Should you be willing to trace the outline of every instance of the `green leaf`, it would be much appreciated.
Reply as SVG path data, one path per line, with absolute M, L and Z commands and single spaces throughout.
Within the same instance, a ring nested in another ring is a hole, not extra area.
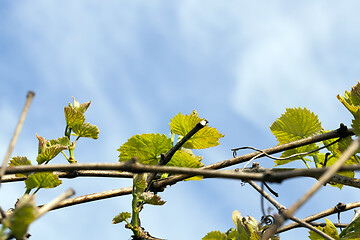
M 360 110 L 360 83 L 358 80 L 358 83 L 354 86 L 352 88 L 350 92 L 349 91 L 345 91 L 345 96 L 343 97 L 339 95 L 337 95 L 338 100 L 351 112 L 354 116 L 355 117 L 359 116 Z
M 84 114 L 86 110 L 87 110 L 91 103 L 91 101 L 85 103 L 79 104 L 79 102 L 75 100 L 74 96 L 73 99 L 74 104 L 72 106 L 70 102 L 69 105 L 69 106 L 73 108 L 78 111 L 79 111 Z
M 326 163 L 326 166 L 332 166 L 339 158 L 347 148 L 348 148 L 352 141 L 352 139 L 349 135 L 349 137 L 343 138 L 338 142 L 333 144 L 326 148 L 333 154 L 329 156 Z M 338 174 L 352 178 L 356 177 L 354 171 L 349 171 L 347 172 L 340 172 L 336 174 Z M 355 165 L 358 163 L 353 155 L 350 159 L 345 162 L 345 165 Z M 318 157 L 321 164 L 324 165 L 325 158 L 325 154 L 318 154 Z M 324 143 L 322 144 L 327 145 L 333 142 L 333 140 L 326 140 L 322 142 Z M 341 189 L 344 186 L 341 184 L 331 184 L 331 186 L 335 186 Z
M 49 142 L 49 146 L 53 146 L 58 144 L 63 146 L 67 146 L 67 147 L 71 145 L 70 139 L 67 137 L 65 136 L 57 139 L 53 139 L 48 141 Z
M 9 165 L 9 167 L 15 166 L 32 165 L 31 161 L 28 159 L 26 158 L 28 157 L 24 157 L 16 156 L 18 157 L 14 157 L 10 160 Z M 16 177 L 22 177 L 26 176 L 25 177 L 31 174 L 32 173 L 23 173 L 25 174 L 18 173 L 20 174 L 15 174 Z
M 257 221 L 253 218 L 249 216 L 247 217 L 242 217 L 240 212 L 236 210 L 234 212 L 233 210 L 232 218 L 237 230 L 239 239 L 243 239 L 245 240 L 250 239 L 248 240 L 252 239 L 250 238 L 253 232 L 256 232 L 257 228 Z
M 340 234 L 341 239 L 348 239 L 346 240 L 355 239 L 360 239 L 360 212 L 359 210 L 355 210 L 355 215 L 348 226 L 344 229 L 343 230 Z
M 182 148 L 176 152 L 167 165 L 170 166 L 182 167 L 197 168 L 202 167 L 205 165 L 201 162 L 202 158 L 201 156 L 197 156 L 189 149 Z
M 317 228 L 328 235 L 334 238 L 335 239 L 340 239 L 339 235 L 336 228 L 333 223 L 329 220 L 325 218 L 326 224 L 327 225 L 324 227 L 319 226 L 315 228 Z M 309 238 L 312 240 L 322 240 L 325 239 L 316 233 L 312 231 L 309 231 Z
M 208 127 L 210 126 L 206 126 L 201 129 L 193 136 L 183 145 L 184 148 L 197 149 L 203 149 L 219 145 L 219 139 L 225 136 L 218 132 L 217 128 Z M 179 135 L 184 136 L 192 130 L 196 125 L 196 124 L 205 119 L 200 118 L 195 110 L 192 114 L 188 115 L 184 115 L 180 113 L 174 116 L 171 120 L 170 124 L 170 128 L 171 132 Z
M 84 123 L 82 124 L 74 125 L 72 129 L 75 135 L 79 137 L 85 137 L 89 138 L 98 139 L 99 132 L 100 132 L 97 126 L 93 125 L 89 123 Z
M 352 120 L 352 126 L 353 130 L 356 135 L 356 136 L 360 136 L 360 114 L 357 115 L 359 116 L 354 117 L 356 118 Z
M 55 157 L 62 151 L 66 149 L 67 149 L 70 144 L 70 140 L 66 137 L 64 137 L 52 140 L 47 140 L 43 137 L 39 136 L 36 133 L 36 137 L 37 137 L 39 141 L 39 144 L 37 160 L 38 163 L 41 164 L 49 161 Z
M 18 202 L 15 209 L 10 215 L 9 217 L 4 220 L 3 219 L 3 224 L 10 229 L 12 233 L 16 239 L 24 239 L 25 236 L 27 232 L 29 226 L 36 218 L 38 214 L 38 209 L 35 204 L 34 197 L 27 194 L 25 194 Z
M 202 240 L 227 240 L 227 235 L 224 233 L 219 232 L 221 231 L 214 231 L 207 233 L 205 237 L 202 238 Z
M 238 240 L 238 234 L 236 229 L 230 228 L 232 229 L 230 229 L 226 232 L 227 238 L 227 240 Z
M 50 172 L 40 172 L 30 175 L 25 181 L 25 182 L 27 190 L 30 190 L 36 188 L 54 188 L 60 185 L 62 182 L 58 177 L 58 176 Z
M 143 193 L 147 187 L 147 174 L 145 173 L 141 173 L 139 174 L 134 174 L 133 179 L 134 193 L 139 194 Z
M 54 158 L 62 151 L 66 149 L 67 149 L 67 147 L 59 144 L 57 144 L 46 148 L 45 149 L 42 153 L 37 156 L 37 159 L 36 159 L 39 164 L 41 164 L 45 162 L 47 162 Z
M 200 161 L 202 160 L 202 156 L 197 156 L 189 149 L 182 148 L 176 152 L 167 165 L 170 166 L 182 167 L 197 168 L 202 167 L 205 165 Z M 195 176 L 187 179 L 185 180 L 202 180 L 203 176 Z
M 76 125 L 80 125 L 84 123 L 85 121 L 85 117 L 83 113 L 82 112 L 75 109 L 69 106 L 66 106 L 64 109 L 66 123 L 68 127 L 68 128 L 72 128 Z
M 298 140 L 319 134 L 323 131 L 322 127 L 317 115 L 316 115 L 305 108 L 287 108 L 285 113 L 273 123 L 270 127 L 270 129 L 277 139 L 279 144 L 283 144 Z M 286 157 L 294 154 L 307 152 L 316 149 L 316 144 L 310 144 L 294 149 L 288 150 L 283 153 L 281 157 Z M 298 159 L 302 159 L 304 156 L 299 157 L 295 157 L 288 160 L 276 160 L 275 163 L 279 165 Z
M 351 112 L 354 117 L 354 119 L 352 122 L 352 126 L 354 133 L 358 136 L 360 136 L 360 83 L 358 80 L 358 83 L 354 86 L 352 88 L 350 92 L 346 91 L 345 90 L 345 95 L 344 97 L 339 95 L 337 95 L 337 97 L 342 104 Z
M 112 221 L 113 224 L 117 224 L 122 222 L 125 221 L 131 217 L 131 213 L 127 212 L 121 212 L 121 213 L 114 217 Z
M 280 144 L 284 144 L 293 141 L 305 138 L 321 133 L 322 129 L 321 124 L 318 119 L 317 115 L 316 115 L 305 108 L 287 108 L 285 113 L 281 115 L 281 117 L 276 120 L 270 127 L 271 131 L 276 137 L 279 143 Z
M 137 157 L 139 162 L 145 164 L 153 164 L 153 165 L 157 164 L 160 158 L 160 154 L 168 152 L 172 146 L 172 142 L 170 138 L 163 134 L 144 134 L 140 135 L 136 135 L 132 137 L 117 150 L 120 152 L 119 159 L 120 162 L 124 161 L 128 161 L 134 157 Z
M 139 200 L 143 201 L 147 204 L 154 205 L 161 205 L 165 204 L 165 201 L 161 200 L 161 197 L 153 193 L 149 192 L 144 192 L 139 196 Z

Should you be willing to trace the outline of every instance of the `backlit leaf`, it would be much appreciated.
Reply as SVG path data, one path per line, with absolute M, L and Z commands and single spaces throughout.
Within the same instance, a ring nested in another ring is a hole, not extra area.
M 91 103 L 91 101 L 84 103 L 80 104 L 78 101 L 77 102 L 73 96 L 73 106 L 70 102 L 69 105 L 69 106 L 73 108 L 78 111 L 79 111 L 84 114 L 86 110 L 87 110 Z
M 128 161 L 134 157 L 137 157 L 139 162 L 145 164 L 157 164 L 160 158 L 160 153 L 166 153 L 170 150 L 172 146 L 172 142 L 170 138 L 163 134 L 143 134 L 139 135 L 136 135 L 132 137 L 117 150 L 120 152 L 119 159 L 120 162 L 124 161 Z
M 347 148 L 348 148 L 352 141 L 352 139 L 349 135 L 349 137 L 343 138 L 338 142 L 333 144 L 326 148 L 331 152 L 331 156 L 330 154 L 327 159 L 326 166 L 332 166 L 339 158 Z M 347 172 L 341 172 L 337 173 L 337 174 L 345 176 L 352 178 L 354 178 L 355 174 L 354 171 L 349 171 Z M 353 155 L 350 159 L 345 162 L 345 165 L 355 165 L 358 163 Z M 325 158 L 325 154 L 318 154 L 319 161 L 323 166 L 324 164 Z M 322 142 L 324 143 L 322 144 L 327 145 L 333 142 L 335 140 L 326 140 Z M 341 189 L 344 186 L 341 184 L 331 184 L 331 186 L 335 186 Z
M 335 239 L 340 239 L 339 235 L 336 228 L 332 222 L 325 218 L 326 224 L 326 226 L 324 227 L 319 226 L 315 227 L 317 228 L 328 235 L 334 238 Z M 309 237 L 311 240 L 322 240 L 325 239 L 316 233 L 312 231 L 310 231 L 309 234 L 310 234 Z
M 214 231 L 207 233 L 205 237 L 202 238 L 202 240 L 227 240 L 227 235 L 224 233 L 219 232 L 221 231 Z
M 26 194 L 17 202 L 15 210 L 9 215 L 9 217 L 4 220 L 3 219 L 3 224 L 10 229 L 12 233 L 16 239 L 24 239 L 25 236 L 28 230 L 29 225 L 35 220 L 38 214 L 38 209 L 35 204 L 34 197 L 27 194 Z
M 183 147 L 193 149 L 203 149 L 219 145 L 219 139 L 225 136 L 218 132 L 217 128 L 213 128 L 206 125 L 206 126 L 201 129 L 184 144 Z M 174 116 L 171 120 L 170 124 L 170 128 L 171 132 L 179 135 L 184 136 L 192 130 L 198 123 L 204 119 L 200 118 L 195 110 L 192 114 L 188 115 L 184 115 L 180 113 Z
M 146 183 L 147 178 L 147 174 L 145 173 L 142 173 L 138 174 L 134 174 L 133 179 L 134 193 L 140 194 L 144 192 L 147 186 L 147 181 Z
M 270 127 L 270 129 L 277 139 L 279 144 L 283 144 L 298 140 L 319 134 L 323 131 L 321 124 L 317 116 L 305 108 L 287 108 L 285 113 L 280 116 Z M 288 150 L 283 153 L 281 157 L 286 157 L 295 154 L 300 153 L 304 153 L 316 149 L 316 144 L 312 144 L 304 146 L 294 149 Z M 285 162 L 280 161 L 276 161 L 277 165 L 283 164 L 297 159 L 301 159 L 305 156 L 295 157 Z
M 71 144 L 70 139 L 67 137 L 66 136 L 56 139 L 54 139 L 47 141 L 51 144 L 48 146 L 52 146 L 57 144 L 65 146 L 70 146 Z
M 165 204 L 165 201 L 161 200 L 161 197 L 153 193 L 149 192 L 144 192 L 139 196 L 139 200 L 143 201 L 147 204 L 154 205 L 161 205 Z
M 196 156 L 195 153 L 194 155 L 190 149 L 186 149 L 182 148 L 176 152 L 167 165 L 170 166 L 182 167 L 197 168 L 202 167 L 205 165 L 201 162 L 202 158 L 201 156 Z
M 52 174 L 54 173 L 48 172 L 40 172 L 30 175 L 25 181 L 26 187 L 28 190 L 40 188 L 54 188 L 60 185 L 62 182 L 57 175 Z
M 122 222 L 125 221 L 131 217 L 131 213 L 127 212 L 121 212 L 121 213 L 114 217 L 112 221 L 113 224 L 117 224 Z
M 337 97 L 342 104 L 351 112 L 354 117 L 354 119 L 352 122 L 352 126 L 354 133 L 358 136 L 360 136 L 360 83 L 358 80 L 358 83 L 354 86 L 352 88 L 350 92 L 349 91 L 345 91 L 345 93 L 344 97 L 339 95 L 337 95 Z
M 189 149 L 182 148 L 176 152 L 167 165 L 170 166 L 182 167 L 197 168 L 202 167 L 205 165 L 201 162 L 202 158 L 201 156 L 197 156 Z M 201 180 L 204 178 L 201 176 L 196 176 L 189 178 L 185 180 Z
M 62 151 L 66 149 L 67 149 L 67 147 L 59 144 L 58 144 L 45 148 L 45 150 L 40 154 L 38 154 L 37 159 L 36 159 L 39 164 L 41 164 L 45 162 L 49 161 L 55 157 Z
M 360 212 L 359 210 L 355 210 L 355 215 L 348 226 L 344 229 L 343 230 L 340 234 L 341 239 L 348 239 L 346 240 L 355 239 L 360 239 Z
M 98 127 L 89 123 L 84 123 L 82 124 L 74 125 L 72 129 L 75 135 L 81 137 L 85 137 L 90 138 L 97 139 L 99 134 L 99 130 Z
M 28 159 L 26 158 L 28 157 L 24 157 L 16 156 L 18 157 L 14 157 L 10 160 L 9 165 L 9 167 L 15 166 L 32 165 L 31 161 Z M 32 173 L 25 173 L 23 174 L 15 174 L 15 176 L 20 177 L 22 177 L 30 175 Z
M 360 83 L 358 80 L 358 83 L 354 86 L 352 88 L 350 92 L 349 91 L 345 91 L 345 93 L 344 97 L 340 95 L 337 95 L 338 100 L 351 112 L 354 116 L 355 117 L 359 116 L 360 112 Z
M 85 117 L 83 113 L 82 112 L 75 109 L 71 107 L 67 106 L 64 109 L 66 123 L 69 128 L 71 128 L 75 126 L 76 125 L 80 125 L 84 123 L 85 121 Z

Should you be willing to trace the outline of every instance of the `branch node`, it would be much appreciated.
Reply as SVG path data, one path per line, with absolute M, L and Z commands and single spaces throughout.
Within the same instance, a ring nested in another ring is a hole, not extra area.
M 341 123 L 340 122 L 340 127 L 336 130 L 340 137 L 341 138 L 345 137 L 349 134 L 347 134 L 348 130 L 348 128 L 345 124 Z

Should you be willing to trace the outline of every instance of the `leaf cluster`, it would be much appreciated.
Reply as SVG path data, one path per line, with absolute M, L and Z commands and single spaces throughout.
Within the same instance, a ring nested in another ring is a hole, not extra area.
M 140 134 L 133 136 L 124 143 L 118 150 L 120 152 L 119 157 L 119 162 L 127 161 L 135 157 L 142 163 L 155 165 L 159 163 L 162 154 L 166 154 L 170 149 L 199 123 L 203 119 L 199 117 L 195 110 L 192 114 L 186 115 L 180 113 L 174 116 L 170 121 L 170 127 L 171 137 L 169 137 L 164 134 L 156 133 Z M 191 151 L 194 149 L 203 149 L 219 145 L 219 139 L 225 135 L 219 133 L 217 129 L 206 125 L 184 143 L 183 147 L 177 151 L 175 153 L 167 165 L 172 166 L 198 168 L 204 166 L 201 156 L 197 156 Z M 174 141 L 177 135 L 177 142 Z
M 330 236 L 337 240 L 356 240 L 360 239 L 360 212 L 359 210 L 355 210 L 355 215 L 348 226 L 344 229 L 342 230 L 340 234 L 338 232 L 336 228 L 333 223 L 329 220 L 325 218 L 326 223 L 325 227 L 318 226 L 317 228 L 325 233 Z M 314 240 L 320 240 L 325 239 L 312 231 L 309 231 L 309 239 Z
M 222 233 L 219 231 L 215 231 L 209 232 L 206 236 L 201 239 L 203 240 L 260 240 L 262 235 L 262 231 L 264 230 L 264 226 L 260 223 L 258 223 L 256 219 L 250 216 L 242 217 L 239 211 L 235 210 L 232 215 L 233 221 L 236 227 L 229 229 L 226 233 Z M 269 239 L 272 240 L 276 240 L 281 239 L 277 236 L 274 236 Z
M 85 123 L 85 118 L 84 114 L 90 105 L 90 102 L 81 104 L 73 98 L 74 103 L 64 108 L 66 124 L 64 136 L 56 139 L 47 140 L 47 139 L 36 134 L 38 141 L 38 154 L 36 160 L 38 164 L 47 164 L 60 153 L 63 153 L 69 163 L 76 163 L 74 156 L 74 151 L 77 140 L 82 137 L 97 139 L 98 138 L 99 130 L 96 126 L 89 123 Z M 37 208 L 35 207 L 34 196 L 40 189 L 49 188 L 54 188 L 60 185 L 62 182 L 59 177 L 51 172 L 36 172 L 32 173 L 16 174 L 17 177 L 25 177 L 25 186 L 26 190 L 24 195 L 18 202 L 9 217 L 3 220 L 2 230 L 0 235 L 0 239 L 2 239 L 6 236 L 12 236 L 18 239 L 24 239 L 29 224 L 37 218 Z M 32 163 L 27 157 L 21 156 L 11 157 L 9 163 L 9 167 L 32 165 Z M 71 142 L 71 135 L 76 136 L 76 140 Z M 69 158 L 64 152 L 64 150 L 69 150 Z M 10 233 L 5 233 L 6 229 L 10 230 Z M 34 191 L 31 196 L 29 195 L 33 189 Z
M 135 157 L 142 163 L 154 165 L 159 164 L 160 160 L 182 139 L 203 119 L 199 117 L 195 110 L 191 114 L 185 115 L 180 113 L 174 116 L 170 121 L 170 129 L 171 137 L 159 133 L 141 134 L 133 136 L 118 149 L 120 162 L 127 161 Z M 167 165 L 171 166 L 197 168 L 202 167 L 203 165 L 201 156 L 196 156 L 191 149 L 203 149 L 219 145 L 219 139 L 224 136 L 215 129 L 206 125 L 203 127 L 184 143 L 183 146 L 174 153 Z M 139 213 L 144 204 L 157 205 L 163 205 L 165 202 L 157 195 L 146 190 L 148 186 L 147 174 L 135 174 L 133 178 L 133 188 L 132 213 L 126 212 L 122 212 L 113 218 L 113 223 L 126 222 L 126 227 L 131 229 L 136 237 L 140 237 L 143 233 L 140 226 Z M 168 174 L 163 174 L 164 178 Z M 177 141 L 174 140 L 177 135 Z M 131 217 L 131 222 L 128 221 Z M 195 177 L 193 179 L 200 179 Z

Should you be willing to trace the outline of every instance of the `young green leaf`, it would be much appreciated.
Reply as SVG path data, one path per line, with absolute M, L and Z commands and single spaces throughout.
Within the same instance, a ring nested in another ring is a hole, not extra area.
M 142 134 L 140 135 L 136 135 L 132 137 L 117 150 L 120 152 L 119 159 L 120 162 L 124 161 L 128 161 L 134 157 L 137 157 L 139 162 L 146 164 L 157 164 L 160 158 L 160 154 L 168 152 L 172 146 L 172 142 L 170 138 L 163 134 Z
M 134 193 L 139 194 L 143 193 L 145 190 L 147 186 L 147 174 L 145 173 L 142 173 L 138 174 L 134 174 L 133 179 Z
M 59 145 L 66 146 L 70 146 L 71 144 L 70 139 L 67 137 L 65 136 L 57 139 L 53 139 L 48 141 L 48 146 L 51 146 L 59 144 Z
M 41 164 L 49 161 L 55 157 L 62 151 L 66 149 L 67 149 L 70 144 L 70 140 L 65 137 L 52 140 L 47 140 L 43 137 L 39 136 L 36 133 L 36 137 L 37 137 L 39 141 L 39 144 L 37 160 L 38 163 Z
M 326 224 L 327 225 L 324 227 L 319 226 L 315 228 L 317 228 L 335 239 L 340 239 L 339 235 L 336 228 L 333 223 L 329 220 L 325 218 Z M 312 231 L 309 231 L 309 239 L 314 240 L 322 240 L 325 239 L 316 233 Z
M 38 209 L 35 204 L 34 197 L 27 194 L 25 194 L 18 202 L 15 209 L 10 215 L 9 217 L 4 220 L 3 219 L 3 224 L 10 229 L 12 233 L 16 239 L 24 239 L 25 236 L 27 232 L 29 226 L 36 218 L 38 214 Z
M 273 123 L 270 127 L 270 129 L 277 139 L 279 144 L 283 144 L 297 140 L 298 140 L 322 133 L 323 129 L 317 115 L 316 115 L 305 108 L 287 108 L 285 113 Z M 294 149 L 288 150 L 283 153 L 281 157 L 286 157 L 294 154 L 307 152 L 316 149 L 316 143 Z M 276 164 L 279 165 L 298 159 L 303 159 L 304 155 L 300 157 L 297 157 L 286 160 L 275 160 Z
M 349 135 L 349 137 L 343 138 L 340 141 L 329 146 L 326 148 L 332 153 L 328 157 L 326 162 L 326 166 L 332 166 L 339 158 L 342 154 L 348 147 L 352 141 L 352 139 Z M 349 171 L 347 172 L 341 172 L 337 173 L 337 174 L 349 177 L 350 178 L 354 178 L 355 174 L 354 171 Z M 353 155 L 350 159 L 345 162 L 345 165 L 355 165 L 358 163 Z M 318 156 L 319 162 L 323 165 L 324 165 L 325 159 L 325 154 L 319 153 Z M 322 142 L 324 143 L 322 144 L 327 145 L 333 142 L 333 140 L 326 140 Z M 331 186 L 335 186 L 341 189 L 344 186 L 341 184 L 331 184 Z
M 50 172 L 40 172 L 30 175 L 25 181 L 26 187 L 29 192 L 31 189 L 40 188 L 54 188 L 60 185 L 62 182 L 58 177 L 58 176 Z
M 153 193 L 149 192 L 144 192 L 140 195 L 139 196 L 139 200 L 144 201 L 144 203 L 152 205 L 161 205 L 165 204 L 165 201 L 161 200 L 161 197 Z
M 343 239 L 351 240 L 360 239 L 360 212 L 359 210 L 355 210 L 355 215 L 348 226 L 341 232 L 339 236 Z
M 232 214 L 232 218 L 237 230 L 239 239 L 250 239 L 252 232 L 256 231 L 256 229 L 257 223 L 255 219 L 249 216 L 246 218 L 241 216 L 241 214 L 239 211 L 235 210 Z
M 352 88 L 350 92 L 349 91 L 345 91 L 345 95 L 344 97 L 339 95 L 337 95 L 338 100 L 351 112 L 354 116 L 355 117 L 359 116 L 360 112 L 360 83 L 358 80 L 358 83 L 354 86 Z
M 206 126 L 201 129 L 193 136 L 183 145 L 184 148 L 197 149 L 203 149 L 219 145 L 219 139 L 225 136 L 218 132 L 217 128 L 208 127 L 210 126 Z M 180 113 L 174 116 L 171 120 L 170 124 L 170 128 L 171 132 L 179 135 L 183 137 L 195 127 L 197 123 L 204 119 L 198 117 L 196 110 L 192 114 L 188 115 L 184 115 Z
M 67 147 L 59 144 L 57 144 L 46 148 L 45 149 L 42 153 L 38 154 L 37 159 L 36 159 L 39 164 L 41 164 L 45 162 L 47 162 L 54 158 L 62 151 L 66 149 L 67 149 Z
M 14 157 L 10 160 L 9 165 L 9 167 L 15 166 L 32 165 L 31 161 L 26 157 L 22 157 L 16 156 L 18 157 Z M 22 174 L 15 174 L 16 177 L 22 177 L 30 175 L 32 173 L 26 173 Z
M 351 112 L 354 117 L 353 121 L 352 122 L 352 126 L 354 133 L 358 136 L 360 136 L 360 83 L 358 80 L 358 83 L 354 86 L 352 88 L 350 92 L 346 91 L 345 90 L 345 95 L 344 97 L 339 95 L 337 95 L 338 100 Z
M 113 224 L 117 224 L 122 222 L 125 221 L 131 217 L 131 213 L 127 212 L 121 212 L 121 213 L 114 217 L 112 221 Z
M 86 110 L 87 110 L 91 103 L 91 101 L 85 103 L 79 104 L 79 102 L 75 100 L 74 96 L 73 99 L 74 104 L 72 106 L 70 102 L 69 105 L 69 106 L 73 108 L 78 111 L 79 111 L 84 114 Z
M 213 231 L 208 233 L 207 233 L 205 237 L 202 238 L 202 240 L 226 240 L 228 239 L 226 234 L 224 233 L 219 232 L 221 231 Z
M 276 120 L 270 127 L 271 131 L 276 137 L 279 143 L 280 144 L 284 144 L 293 141 L 305 138 L 321 133 L 322 129 L 321 124 L 316 115 L 305 108 L 287 108 L 285 113 L 281 115 L 281 117 Z
M 202 158 L 201 156 L 197 156 L 189 149 L 182 148 L 176 152 L 167 165 L 170 166 L 183 167 L 198 168 L 203 166 L 205 165 L 201 162 Z M 202 180 L 203 176 L 195 176 L 185 180 L 185 181 L 190 180 Z
M 76 125 L 82 125 L 85 121 L 85 117 L 83 113 L 82 112 L 75 109 L 69 106 L 66 106 L 64 109 L 66 123 L 68 127 L 68 128 L 72 128 Z
M 182 148 L 174 154 L 174 155 L 167 165 L 170 166 L 182 167 L 197 168 L 202 167 L 205 165 L 201 162 L 202 158 L 201 156 L 197 156 L 189 149 Z
M 98 139 L 99 131 L 98 127 L 89 123 L 82 123 L 84 124 L 80 124 L 74 125 L 72 129 L 75 135 L 79 137 L 85 137 L 89 138 Z

